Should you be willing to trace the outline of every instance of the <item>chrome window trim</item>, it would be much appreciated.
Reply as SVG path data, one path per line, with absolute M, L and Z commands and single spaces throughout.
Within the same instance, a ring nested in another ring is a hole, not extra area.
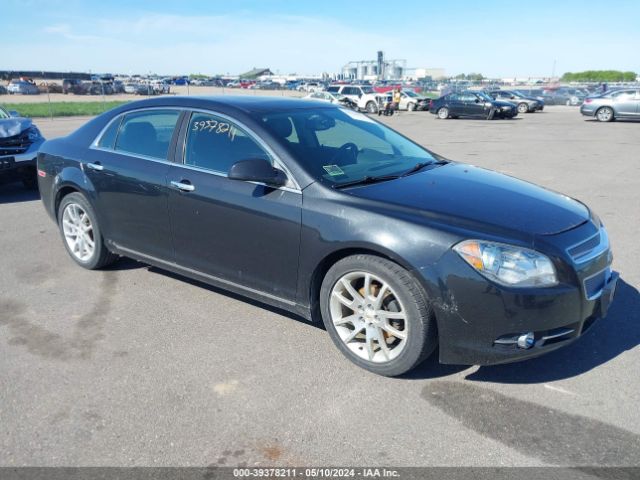
M 90 149 L 119 154 L 148 161 L 181 167 L 226 178 L 229 176 L 226 173 L 198 167 L 184 164 L 184 159 L 186 142 L 188 131 L 185 133 L 182 148 L 182 157 L 180 163 L 160 159 L 140 154 L 116 150 L 115 148 L 100 147 L 98 144 L 104 134 L 114 121 L 122 121 L 124 116 L 133 113 L 156 110 L 175 110 L 181 112 L 199 112 L 218 116 L 232 122 L 240 127 L 273 158 L 274 166 L 283 170 L 294 186 L 273 187 L 260 182 L 247 182 L 293 193 L 302 194 L 302 191 L 298 183 L 287 166 L 273 150 L 269 147 L 267 143 L 252 130 L 243 123 L 225 114 L 220 113 L 213 110 L 196 108 L 182 107 L 165 107 L 157 106 L 155 107 L 143 107 L 125 111 L 115 116 L 103 127 L 89 147 Z
M 113 153 L 130 157 L 168 165 L 179 165 L 173 162 L 166 160 L 159 159 L 155 157 L 145 156 L 145 155 L 129 152 L 122 150 L 115 150 L 110 148 L 100 147 L 90 147 L 91 149 L 100 151 Z
M 228 115 L 213 110 L 200 108 L 191 108 L 185 109 L 192 113 L 202 113 L 217 116 L 235 124 L 243 130 L 253 140 L 273 158 L 274 166 L 284 171 L 293 186 L 273 187 L 273 188 L 302 194 L 301 189 L 298 183 L 287 166 L 263 139 L 244 123 Z M 173 164 L 180 166 L 189 168 L 207 173 L 210 173 L 227 178 L 227 173 L 186 164 L 185 162 L 187 137 L 190 133 L 188 128 L 184 136 L 182 147 L 182 162 Z M 262 185 L 266 185 L 260 182 L 247 182 Z M 190 123 L 191 115 L 188 121 Z
M 103 127 L 89 147 L 91 149 L 106 151 L 116 152 L 115 148 L 111 148 L 99 147 L 98 144 L 102 137 L 113 122 L 117 120 L 122 121 L 123 117 L 129 114 L 146 111 L 159 110 L 174 110 L 180 112 L 188 110 L 182 107 L 142 107 L 122 112 L 114 117 Z M 147 159 L 152 158 L 159 160 L 154 157 L 141 156 Z M 130 153 L 126 152 L 127 156 Z M 176 122 L 176 127 L 178 126 Z M 138 156 L 142 155 L 136 154 Z

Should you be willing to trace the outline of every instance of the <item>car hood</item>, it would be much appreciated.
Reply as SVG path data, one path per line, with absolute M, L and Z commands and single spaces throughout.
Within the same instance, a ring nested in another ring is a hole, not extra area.
M 32 120 L 28 118 L 14 117 L 15 118 L 0 119 L 0 138 L 6 138 L 15 136 L 30 128 L 32 125 Z
M 358 197 L 420 211 L 423 215 L 441 222 L 479 230 L 516 231 L 532 235 L 549 235 L 562 232 L 582 224 L 590 218 L 590 212 L 583 204 L 568 197 L 512 177 L 470 165 L 455 163 L 451 163 L 399 179 L 350 189 L 349 193 Z

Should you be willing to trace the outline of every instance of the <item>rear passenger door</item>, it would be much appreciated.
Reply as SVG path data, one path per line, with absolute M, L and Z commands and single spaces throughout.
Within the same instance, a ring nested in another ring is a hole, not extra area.
M 448 96 L 447 101 L 451 115 L 465 115 L 464 104 L 461 98 L 461 94 L 453 93 Z
M 168 199 L 168 189 L 166 185 L 166 176 L 169 170 L 168 157 L 176 138 L 176 126 L 181 115 L 181 110 L 161 108 L 136 111 L 115 118 L 88 151 L 85 160 L 84 169 L 95 190 L 95 206 L 106 238 L 121 248 L 163 259 L 170 259 L 173 254 L 167 211 Z
M 183 163 L 171 166 L 168 177 L 171 190 L 169 201 L 169 211 L 177 262 L 180 266 L 214 278 L 291 301 L 295 300 L 296 292 L 301 219 L 302 194 L 293 184 L 288 187 L 275 188 L 256 183 L 227 179 L 227 172 L 236 161 L 263 158 L 274 164 L 274 154 L 249 130 L 223 115 L 194 112 L 188 122 L 180 144 L 184 146 Z M 294 125 L 284 124 L 291 134 Z

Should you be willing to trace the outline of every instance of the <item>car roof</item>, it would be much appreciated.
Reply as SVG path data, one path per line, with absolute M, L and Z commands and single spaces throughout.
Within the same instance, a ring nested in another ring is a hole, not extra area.
M 167 96 L 154 98 L 128 103 L 123 110 L 128 110 L 149 107 L 177 107 L 211 109 L 221 108 L 238 110 L 248 114 L 270 112 L 284 112 L 298 109 L 338 108 L 330 104 L 322 105 L 313 100 L 306 100 L 299 98 L 267 96 L 241 95 L 233 96 L 223 95 L 225 96 Z

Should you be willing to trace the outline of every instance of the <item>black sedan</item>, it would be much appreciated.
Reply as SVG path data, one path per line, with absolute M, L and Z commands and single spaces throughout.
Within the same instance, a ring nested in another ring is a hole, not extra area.
M 517 106 L 511 103 L 497 100 L 492 98 L 484 92 L 474 91 L 465 91 L 450 93 L 432 101 L 429 110 L 440 119 L 464 117 L 471 117 L 491 119 L 498 118 L 514 118 L 518 113 Z
M 58 226 L 70 258 L 86 269 L 102 268 L 125 256 L 277 306 L 324 325 L 338 348 L 355 364 L 382 375 L 399 375 L 411 369 L 438 348 L 442 363 L 487 364 L 521 360 L 554 350 L 575 340 L 597 319 L 605 315 L 614 294 L 617 276 L 612 270 L 608 236 L 598 217 L 580 202 L 508 176 L 443 159 L 368 116 L 329 104 L 296 99 L 247 97 L 164 97 L 129 103 L 97 117 L 67 137 L 45 142 L 38 156 L 38 183 L 45 209 Z M 232 317 L 224 329 L 234 329 Z M 188 314 L 180 320 L 188 328 Z

